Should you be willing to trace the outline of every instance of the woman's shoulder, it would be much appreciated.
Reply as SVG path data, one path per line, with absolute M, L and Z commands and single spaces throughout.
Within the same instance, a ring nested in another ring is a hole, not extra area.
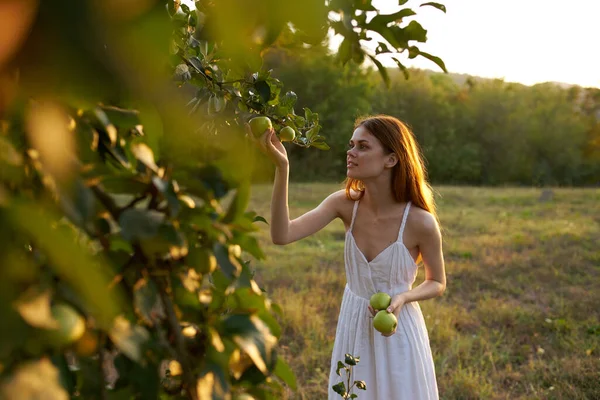
M 415 233 L 424 234 L 431 234 L 439 231 L 438 221 L 434 215 L 428 211 L 412 203 L 407 219 L 407 224 L 411 226 L 411 227 Z
M 326 200 L 329 206 L 334 208 L 337 214 L 345 220 L 348 219 L 348 216 L 351 216 L 355 201 L 350 199 L 347 197 L 345 189 L 341 189 L 334 192 L 329 195 Z M 357 199 L 357 193 L 351 196 Z

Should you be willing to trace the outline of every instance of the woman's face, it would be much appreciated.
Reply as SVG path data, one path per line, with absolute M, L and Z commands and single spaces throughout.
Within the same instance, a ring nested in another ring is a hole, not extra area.
M 363 127 L 359 126 L 354 132 L 348 144 L 347 157 L 347 177 L 364 181 L 370 178 L 378 177 L 386 168 L 393 166 L 395 158 L 393 154 L 387 154 L 379 140 Z

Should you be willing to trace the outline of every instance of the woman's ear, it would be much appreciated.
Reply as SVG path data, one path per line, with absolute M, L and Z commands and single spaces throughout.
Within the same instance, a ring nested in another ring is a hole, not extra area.
M 397 154 L 393 152 L 388 155 L 387 154 L 387 159 L 385 164 L 387 168 L 391 168 L 395 166 L 397 164 L 398 160 Z

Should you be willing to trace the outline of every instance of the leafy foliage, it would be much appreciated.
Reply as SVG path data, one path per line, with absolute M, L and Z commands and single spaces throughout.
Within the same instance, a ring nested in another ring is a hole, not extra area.
M 358 394 L 353 392 L 353 387 L 366 391 L 367 389 L 365 382 L 360 380 L 352 381 L 353 367 L 359 363 L 360 357 L 349 354 L 346 354 L 344 362 L 338 361 L 336 370 L 336 374 L 341 377 L 340 371 L 343 370 L 346 375 L 346 382 L 341 381 L 333 385 L 332 389 L 344 399 L 351 399 L 358 398 Z
M 0 259 L 0 315 L 4 328 L 0 333 L 0 397 L 22 394 L 22 398 L 37 398 L 42 391 L 48 398 L 157 398 L 224 399 L 243 394 L 258 399 L 273 399 L 286 386 L 296 388 L 294 373 L 276 351 L 281 331 L 276 314 L 280 309 L 255 282 L 251 259 L 265 257 L 253 234 L 264 219 L 247 209 L 255 153 L 240 127 L 252 117 L 265 114 L 277 129 L 290 125 L 297 133 L 294 145 L 328 150 L 317 113 L 303 105 L 293 91 L 282 91 L 283 83 L 261 65 L 264 51 L 280 42 L 318 45 L 332 23 L 326 16 L 339 5 L 318 1 L 285 3 L 268 1 L 252 3 L 240 1 L 197 2 L 194 10 L 176 0 L 119 3 L 69 0 L 60 8 L 46 2 L 26 2 L 11 16 L 31 29 L 15 34 L 14 53 L 0 57 L 0 70 L 17 88 L 0 103 Z M 406 30 L 406 40 L 425 40 L 423 31 L 414 24 Z M 364 14 L 364 4 L 342 4 L 354 14 Z M 385 23 L 376 29 L 387 32 Z

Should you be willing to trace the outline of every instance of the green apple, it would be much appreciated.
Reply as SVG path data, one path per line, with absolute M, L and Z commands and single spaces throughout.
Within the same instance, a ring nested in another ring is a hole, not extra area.
M 371 307 L 375 310 L 383 310 L 390 306 L 391 300 L 391 296 L 388 294 L 384 292 L 378 292 L 374 294 L 373 294 L 370 299 L 370 303 Z
M 279 137 L 282 142 L 287 141 L 293 141 L 295 137 L 295 132 L 293 128 L 288 126 L 287 126 L 283 128 L 282 128 L 279 133 Z
M 271 120 L 267 117 L 262 116 L 258 117 L 252 118 L 249 122 L 250 127 L 252 132 L 255 137 L 259 137 L 263 135 L 266 130 L 272 129 L 272 125 Z
M 397 319 L 395 315 L 385 310 L 380 310 L 376 315 L 373 320 L 373 325 L 376 330 L 382 333 L 386 334 L 390 334 L 396 330 L 397 324 Z
M 72 343 L 81 338 L 85 331 L 85 319 L 73 308 L 69 304 L 60 303 L 52 306 L 51 311 L 52 317 L 58 322 L 58 327 L 54 329 L 50 329 L 45 332 L 44 337 L 48 343 L 56 347 L 61 347 Z

